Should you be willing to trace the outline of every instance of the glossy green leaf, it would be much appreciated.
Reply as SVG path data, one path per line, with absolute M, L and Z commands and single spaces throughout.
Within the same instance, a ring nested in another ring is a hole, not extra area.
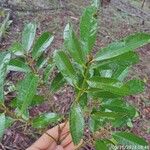
M 148 149 L 148 144 L 144 139 L 137 136 L 132 133 L 124 132 L 117 132 L 113 133 L 114 140 L 115 139 L 118 143 L 119 144 L 124 145 L 124 146 L 128 145 L 132 146 L 132 148 L 133 150 L 137 150 L 139 146 L 141 148 L 139 149 L 145 150 L 143 149 Z
M 40 116 L 33 118 L 32 123 L 32 127 L 37 128 L 44 128 L 53 123 L 57 123 L 57 122 L 61 120 L 59 119 L 61 119 L 59 115 L 55 113 L 44 113 L 46 114 L 41 114 Z
M 13 21 L 8 19 L 10 19 L 10 13 L 8 12 L 6 17 L 2 22 L 2 20 L 1 18 L 0 31 L 0 42 L 1 44 L 2 39 L 6 32 L 6 31 L 9 27 L 12 22 Z M 2 18 L 2 16 L 0 17 Z
M 8 64 L 10 59 L 10 54 L 6 52 L 1 52 L 0 55 L 0 102 L 3 102 L 4 100 L 4 83 L 6 75 L 7 67 Z
M 116 107 L 114 106 L 126 107 L 126 101 L 124 99 L 120 98 L 114 98 L 112 99 L 104 99 L 101 104 L 103 106 L 113 106 Z
M 56 52 L 55 52 L 54 56 L 54 60 L 56 65 L 58 69 L 69 83 L 71 83 L 71 84 L 76 82 L 77 78 L 76 72 L 75 71 L 67 55 L 62 51 L 58 51 Z
M 120 81 L 123 81 L 125 78 L 125 76 L 126 78 L 129 72 L 130 67 L 121 67 L 119 68 L 118 68 L 115 72 L 112 77 L 116 78 Z
M 32 52 L 32 56 L 35 60 L 36 59 L 41 56 L 41 55 L 45 50 L 46 52 L 46 50 L 50 45 L 52 42 L 54 38 L 51 33 L 47 32 L 44 33 L 39 37 L 34 46 Z
M 58 91 L 65 83 L 66 81 L 62 75 L 61 73 L 58 73 L 54 79 L 52 80 L 50 88 L 51 91 L 54 92 Z
M 36 61 L 36 68 L 39 70 L 43 68 L 47 65 L 48 61 L 48 59 L 43 53 Z
M 33 100 L 32 98 L 30 106 L 35 106 L 43 103 L 44 101 L 44 97 L 39 95 L 34 95 Z
M 29 23 L 25 25 L 22 35 L 22 45 L 24 49 L 24 50 L 28 52 L 31 48 L 34 41 L 35 36 L 36 32 L 36 27 L 37 27 L 35 23 Z
M 10 105 L 11 107 L 16 108 L 21 106 L 22 102 L 17 100 L 16 98 L 15 98 L 11 100 Z
M 123 107 L 119 106 L 115 106 L 105 105 L 106 106 L 102 105 L 105 109 L 108 109 L 114 112 L 120 112 L 118 113 L 122 112 L 120 113 L 125 113 L 129 116 L 127 117 L 133 118 L 135 116 L 136 112 L 135 108 L 131 106 L 127 106 Z
M 133 35 L 131 35 L 123 39 L 123 40 L 119 42 L 115 42 L 110 44 L 106 47 L 100 50 L 96 55 L 95 60 L 98 61 L 106 60 L 120 55 L 127 52 L 134 50 L 137 48 L 138 48 L 146 44 L 150 43 L 150 34 L 142 33 L 136 33 Z
M 92 6 L 96 7 L 98 10 L 99 8 L 101 4 L 100 5 L 101 1 L 99 0 L 93 0 L 92 2 Z
M 49 79 L 52 72 L 54 68 L 54 64 L 48 64 L 44 71 L 44 81 L 47 82 L 48 82 Z
M 101 77 L 103 77 L 110 78 L 112 75 L 112 70 L 108 69 L 106 70 L 101 70 L 100 73 Z
M 4 112 L 3 114 L 0 114 L 0 139 L 1 139 L 4 133 L 5 129 L 5 122 L 6 120 Z
M 96 132 L 95 131 L 95 121 L 91 116 L 89 119 L 89 128 L 92 133 Z
M 89 121 L 89 127 L 91 132 L 94 133 L 100 129 L 103 125 L 103 123 L 101 119 L 103 118 L 94 118 L 91 114 Z
M 101 76 L 104 76 L 104 71 L 105 73 L 105 78 L 106 76 L 108 77 L 115 78 L 113 79 L 118 79 L 119 81 L 123 81 L 126 76 L 127 76 L 130 66 L 138 62 L 139 60 L 139 56 L 134 52 L 128 52 L 118 56 L 111 59 L 106 60 L 99 62 L 95 63 L 92 67 L 96 70 L 100 72 Z M 110 72 L 108 75 L 108 71 Z
M 71 56 L 76 62 L 80 64 L 84 64 L 85 62 L 85 57 L 83 51 L 82 51 L 80 42 L 78 40 L 76 35 L 75 34 L 75 33 L 70 25 L 71 24 L 67 24 L 64 30 L 64 43 L 66 48 L 69 52 Z
M 114 94 L 119 96 L 119 95 L 121 96 L 125 96 L 134 94 L 139 93 L 144 91 L 144 83 L 140 80 L 131 80 L 124 84 L 122 83 L 124 82 L 119 82 L 118 80 L 110 78 L 94 77 L 92 78 L 91 79 L 87 81 L 90 87 L 96 89 L 94 88 L 99 89 L 99 92 L 106 92 Z M 96 93 L 96 90 L 95 91 Z
M 96 40 L 97 26 L 98 26 L 97 21 L 97 8 L 93 6 L 89 6 L 91 7 L 87 7 L 84 12 L 81 18 L 80 23 L 80 35 L 83 47 L 84 50 L 87 55 L 92 49 L 94 45 Z
M 105 142 L 101 140 L 97 140 L 95 144 L 95 146 L 96 150 L 109 150 L 109 149 L 105 143 Z
M 80 105 L 83 109 L 87 106 L 88 102 L 88 97 L 87 93 L 86 93 L 82 94 L 82 95 L 79 99 L 79 103 Z
M 10 117 L 6 117 L 5 120 L 5 128 L 9 128 L 13 123 L 15 120 L 14 119 Z
M 38 77 L 36 75 L 32 74 L 27 74 L 25 78 L 25 79 L 22 80 L 19 84 L 17 88 L 18 91 L 17 100 L 22 102 L 21 108 L 20 109 L 22 113 L 25 113 L 28 108 L 28 105 L 29 107 L 34 96 L 35 94 L 36 96 L 36 92 L 38 84 Z
M 13 43 L 9 49 L 9 51 L 16 55 L 17 56 L 24 56 L 23 48 L 21 43 L 16 42 L 14 43 Z
M 34 95 L 34 97 L 33 97 L 29 106 L 33 107 L 34 106 L 38 105 L 44 102 L 44 97 L 39 95 Z M 15 98 L 15 99 L 12 100 L 10 106 L 11 104 L 11 107 L 15 108 L 19 107 L 20 108 L 22 104 L 22 101 L 20 101 Z
M 97 111 L 93 113 L 92 116 L 92 117 L 96 119 L 103 118 L 114 120 L 119 119 L 120 117 L 120 119 L 124 117 L 125 116 L 127 115 L 125 113 L 111 112 L 105 112 Z
M 132 35 L 130 35 L 124 38 L 124 40 L 126 44 L 128 47 L 128 48 L 133 49 L 135 49 L 147 44 L 150 43 L 150 34 L 148 33 L 144 33 L 140 32 L 142 33 L 136 33 Z
M 19 58 L 14 58 L 16 59 L 11 59 L 8 65 L 8 66 L 7 70 L 12 71 L 27 72 L 25 73 L 30 72 L 31 72 L 31 70 L 29 66 L 28 66 L 24 60 L 25 59 Z
M 75 103 L 71 108 L 69 120 L 70 126 L 70 130 L 72 138 L 74 144 L 77 145 L 81 140 L 83 136 L 84 128 L 84 118 L 83 113 L 79 104 Z
M 125 53 L 115 57 L 102 61 L 98 61 L 97 63 L 93 64 L 93 66 L 91 67 L 96 68 L 107 69 L 111 69 L 113 70 L 117 68 L 117 69 L 124 68 L 125 68 L 134 64 L 138 62 L 139 60 L 139 56 L 134 52 L 130 51 L 130 52 Z
M 128 87 L 128 91 L 129 95 L 135 94 L 139 93 L 144 92 L 145 86 L 145 84 L 142 80 L 134 79 L 132 80 L 131 80 L 127 82 L 126 83 L 123 87 Z
M 97 100 L 98 99 L 105 98 L 109 99 L 107 98 L 116 98 L 121 96 L 122 95 L 112 93 L 112 92 L 105 91 L 97 88 L 91 88 L 88 90 L 88 94 L 93 98 Z
M 114 79 L 108 78 L 96 77 L 95 77 L 91 78 L 91 79 L 87 81 L 90 87 L 93 88 L 97 88 L 103 90 L 101 91 L 106 91 L 113 94 L 122 95 L 126 95 L 128 92 L 128 87 L 124 86 L 123 88 L 123 83 L 118 81 Z

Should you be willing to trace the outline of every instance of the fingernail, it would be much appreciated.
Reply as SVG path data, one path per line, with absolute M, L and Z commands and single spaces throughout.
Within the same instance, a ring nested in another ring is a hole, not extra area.
M 56 148 L 56 150 L 64 150 L 64 148 L 60 145 L 59 144 Z

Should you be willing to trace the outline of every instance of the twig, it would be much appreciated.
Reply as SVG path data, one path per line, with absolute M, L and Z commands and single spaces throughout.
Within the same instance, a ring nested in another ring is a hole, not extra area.
M 63 6 L 59 7 L 47 8 L 40 8 L 36 9 L 34 8 L 30 9 L 17 7 L 13 5 L 9 5 L 11 4 L 7 5 L 0 6 L 1 7 L 5 9 L 9 9 L 13 11 L 14 13 L 15 11 L 22 12 L 28 12 L 35 13 L 43 11 L 49 11 L 61 9 L 65 9 L 67 8 Z
M 52 136 L 46 132 L 44 133 L 51 138 L 57 143 L 57 140 Z
M 143 8 L 145 3 L 145 0 L 143 0 L 141 8 Z
M 0 145 L 2 149 L 2 150 L 6 150 L 3 144 L 1 142 Z

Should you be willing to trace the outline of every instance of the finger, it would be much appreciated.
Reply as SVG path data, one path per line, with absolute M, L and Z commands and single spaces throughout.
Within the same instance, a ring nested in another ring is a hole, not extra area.
M 83 142 L 83 141 L 82 139 L 78 145 L 74 145 L 73 141 L 72 143 L 72 138 L 70 133 L 66 138 L 66 139 L 63 140 L 61 144 L 65 149 L 66 150 L 73 150 L 81 146 Z
M 38 148 L 34 147 L 30 147 L 25 150 L 41 150 Z
M 49 147 L 49 148 L 45 150 L 55 150 L 57 145 L 54 141 Z
M 47 135 L 48 134 L 43 134 L 32 146 L 28 148 L 28 150 L 32 150 L 34 148 L 38 149 L 36 150 L 41 149 L 47 149 L 51 146 L 54 141 L 54 140 Z M 47 133 L 57 140 L 58 138 L 58 126 L 56 126 L 53 128 L 48 130 Z M 68 131 L 67 127 L 68 129 L 68 125 L 65 125 L 67 126 L 63 129 L 62 133 L 63 135 L 66 131 L 66 128 Z M 62 128 L 64 124 L 63 122 L 61 125 L 60 123 L 60 127 Z
M 46 149 L 50 146 L 48 145 L 50 145 L 54 142 L 51 140 L 50 139 L 46 134 L 43 134 L 32 146 L 28 148 L 28 150 L 32 150 L 34 148 L 35 149 L 36 147 L 37 150 Z
M 56 150 L 64 150 L 64 148 L 60 145 L 59 144 L 56 148 Z
M 71 141 L 72 143 L 72 138 L 70 133 L 61 143 L 61 144 L 63 147 L 70 143 Z
M 64 147 L 65 150 L 73 150 L 77 149 L 82 145 L 83 141 L 82 139 L 78 145 L 74 145 L 72 141 L 68 146 Z

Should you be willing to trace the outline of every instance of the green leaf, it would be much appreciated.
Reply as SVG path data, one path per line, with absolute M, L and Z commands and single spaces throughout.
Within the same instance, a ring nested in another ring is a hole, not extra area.
M 96 126 L 95 128 L 96 125 L 95 124 L 95 121 L 91 116 L 89 119 L 89 128 L 92 133 L 96 132 L 95 131 Z
M 41 56 L 44 51 L 49 47 L 52 42 L 54 38 L 51 33 L 47 32 L 44 33 L 39 37 L 34 46 L 32 52 L 32 56 L 35 60 L 36 59 Z
M 44 81 L 47 83 L 52 72 L 55 66 L 53 65 L 55 64 L 48 64 L 44 71 Z
M 100 119 L 104 118 L 112 120 L 114 120 L 122 118 L 127 115 L 125 113 L 111 112 L 105 112 L 97 111 L 93 113 L 92 112 L 92 117 L 96 119 L 98 119 L 102 118 Z
M 148 33 L 136 33 L 132 35 L 130 35 L 124 38 L 124 40 L 126 44 L 128 47 L 128 48 L 133 49 L 135 49 L 145 45 L 149 43 L 150 43 L 150 34 Z
M 74 144 L 77 145 L 81 140 L 83 136 L 84 128 L 84 117 L 81 109 L 79 104 L 77 103 L 75 103 L 71 108 L 69 120 L 70 126 L 70 130 L 72 138 Z
M 5 129 L 5 122 L 6 120 L 4 112 L 3 114 L 0 114 L 0 139 L 1 139 L 4 133 Z
M 112 70 L 108 69 L 109 70 L 102 70 L 100 73 L 101 77 L 103 77 L 110 78 L 112 75 Z
M 25 59 L 19 58 L 14 58 L 16 59 L 11 59 L 8 65 L 8 66 L 7 70 L 12 71 L 27 72 L 25 73 L 30 72 L 31 72 L 31 70 L 29 66 L 28 66 L 24 60 Z
M 83 93 L 79 99 L 79 102 L 80 106 L 84 109 L 87 105 L 88 101 L 88 97 L 87 93 L 84 93 L 84 95 Z
M 19 101 L 15 98 L 11 100 L 13 101 L 10 102 L 10 106 L 14 108 L 20 107 L 22 103 L 23 102 Z
M 120 96 L 125 96 L 134 94 L 139 93 L 144 91 L 144 82 L 143 82 L 140 80 L 131 80 L 124 84 L 122 83 L 124 82 L 119 82 L 118 80 L 110 78 L 94 77 L 90 78 L 92 79 L 87 80 L 88 83 L 91 88 L 94 88 L 93 90 L 93 92 L 95 88 L 98 89 L 99 89 L 99 92 L 105 92 L 107 91 L 110 95 L 110 93 Z M 90 93 L 91 91 L 91 90 L 90 88 Z M 113 96 L 112 94 L 111 96 Z M 96 93 L 96 90 L 95 91 Z
M 95 146 L 96 150 L 109 150 L 109 149 L 105 143 L 105 142 L 101 140 L 97 140 Z
M 14 42 L 9 49 L 9 51 L 16 55 L 17 56 L 24 56 L 23 48 L 21 44 L 22 43 Z
M 97 118 L 99 119 L 93 117 L 92 114 L 89 120 L 89 127 L 92 133 L 96 132 L 97 131 L 103 126 L 101 118 Z
M 24 80 L 22 80 L 19 84 L 17 88 L 18 90 L 17 100 L 21 102 L 18 103 L 22 102 L 21 108 L 20 108 L 22 113 L 24 114 L 27 110 L 31 103 L 34 96 L 35 94 L 36 96 L 36 92 L 38 84 L 38 76 L 37 76 L 33 74 L 27 74 Z
M 88 89 L 87 93 L 88 91 L 88 95 L 89 93 L 91 97 L 95 99 L 105 98 L 109 99 L 107 98 L 116 98 L 122 96 L 118 94 L 114 94 L 111 92 L 106 91 L 96 88 L 92 88 Z
M 91 79 L 87 81 L 90 87 L 95 88 L 101 89 L 102 91 L 106 91 L 110 93 L 119 95 L 123 95 L 127 94 L 128 90 L 128 89 L 125 85 L 123 88 L 123 83 L 111 78 L 110 78 L 95 77 L 91 78 Z
M 39 70 L 43 68 L 47 65 L 48 61 L 48 59 L 43 53 L 36 61 L 36 68 Z
M 120 55 L 127 52 L 132 51 L 135 49 L 140 47 L 146 44 L 150 43 L 150 34 L 142 33 L 137 33 L 133 35 L 131 35 L 125 38 L 121 41 L 119 42 L 115 42 L 110 44 L 106 47 L 100 50 L 96 55 L 95 60 L 98 61 L 106 60 Z
M 101 105 L 104 106 L 113 106 L 116 107 L 114 106 L 126 107 L 126 101 L 124 99 L 120 98 L 116 98 L 112 99 L 106 99 L 102 101 Z
M 130 95 L 139 93 L 144 92 L 145 88 L 145 84 L 142 80 L 134 79 L 132 80 L 131 80 L 127 82 L 126 83 L 123 87 L 128 87 L 128 94 Z
M 55 52 L 54 56 L 54 60 L 56 65 L 58 69 L 69 83 L 72 84 L 76 82 L 77 78 L 76 72 L 75 71 L 67 55 L 62 51 L 59 51 Z
M 80 34 L 83 46 L 83 48 L 86 54 L 88 54 L 90 52 L 94 45 L 96 40 L 97 26 L 98 26 L 97 21 L 97 11 L 96 7 L 92 6 L 88 7 L 87 7 L 84 12 L 81 18 L 80 23 Z
M 14 119 L 10 117 L 6 117 L 5 120 L 5 128 L 9 128 L 15 120 Z
M 136 112 L 135 108 L 131 106 L 124 106 L 126 107 L 118 106 L 104 105 L 102 105 L 104 108 L 108 110 L 108 109 L 114 112 L 116 112 L 121 113 L 119 112 L 127 114 L 129 118 L 133 118 L 135 116 Z
M 113 74 L 109 74 L 109 77 L 107 72 L 106 76 L 107 74 L 107 77 L 115 78 L 113 79 L 118 79 L 119 81 L 123 81 L 126 76 L 127 76 L 130 66 L 138 62 L 139 60 L 139 56 L 134 52 L 129 52 L 125 53 L 116 57 L 106 60 L 99 62 L 96 63 L 91 66 L 101 73 L 101 76 L 103 75 L 102 73 L 108 71 L 106 72 L 110 71 L 110 73 L 113 72 L 111 73 Z
M 120 69 L 119 67 L 113 75 L 113 77 L 118 79 L 119 81 L 123 81 L 125 78 L 125 76 L 126 78 L 129 72 L 130 67 L 120 67 Z
M 99 8 L 101 4 L 100 5 L 101 1 L 99 0 L 93 0 L 92 5 L 93 6 L 97 8 L 98 10 Z
M 2 40 L 2 39 L 5 35 L 6 32 L 12 22 L 13 21 L 8 19 L 10 19 L 10 14 L 9 11 L 6 17 L 3 21 L 1 19 L 2 23 L 1 21 L 0 32 L 0 44 Z
M 138 61 L 139 63 L 139 57 L 137 53 L 132 51 L 128 51 L 130 52 L 123 53 L 123 54 L 116 57 L 114 57 L 110 59 L 100 62 L 101 63 L 103 63 L 99 66 L 107 65 L 105 64 L 109 65 L 107 64 L 111 65 L 116 64 L 120 66 L 129 66 L 137 63 Z
M 80 64 L 84 64 L 85 60 L 85 57 L 83 51 L 82 53 L 81 45 L 77 38 L 77 37 L 74 32 L 71 26 L 69 25 L 71 24 L 67 24 L 64 30 L 64 43 L 66 48 L 69 52 L 72 57 L 76 62 Z
M 44 97 L 39 95 L 34 95 L 34 97 L 33 97 L 29 106 L 33 107 L 34 106 L 38 105 L 44 102 Z M 12 100 L 10 106 L 11 104 L 11 107 L 15 108 L 19 107 L 20 108 L 22 104 L 22 101 L 20 101 L 15 98 L 15 99 Z
M 53 123 L 57 123 L 57 122 L 61 120 L 59 119 L 61 119 L 59 115 L 55 113 L 47 113 L 43 114 L 37 117 L 33 118 L 32 123 L 32 127 L 37 128 L 44 128 Z
M 52 92 L 55 92 L 59 90 L 65 83 L 66 82 L 64 78 L 61 73 L 58 73 L 54 79 L 52 80 L 50 88 Z
M 29 23 L 25 25 L 22 35 L 22 45 L 24 49 L 24 50 L 28 52 L 30 50 L 34 40 L 36 32 L 36 27 L 37 27 L 35 23 Z
M 35 106 L 43 103 L 44 101 L 44 97 L 39 95 L 34 95 L 33 100 L 32 98 L 30 106 Z
M 6 75 L 7 67 L 8 64 L 10 59 L 10 54 L 6 52 L 1 52 L 0 55 L 0 102 L 3 102 L 4 100 L 4 83 Z
M 121 144 L 125 146 L 129 145 L 133 147 L 131 148 L 134 150 L 137 150 L 140 146 L 140 149 L 145 150 L 143 149 L 148 149 L 148 144 L 144 139 L 137 136 L 132 133 L 124 132 L 117 132 L 113 133 L 113 135 L 114 139 L 119 143 L 117 144 Z

